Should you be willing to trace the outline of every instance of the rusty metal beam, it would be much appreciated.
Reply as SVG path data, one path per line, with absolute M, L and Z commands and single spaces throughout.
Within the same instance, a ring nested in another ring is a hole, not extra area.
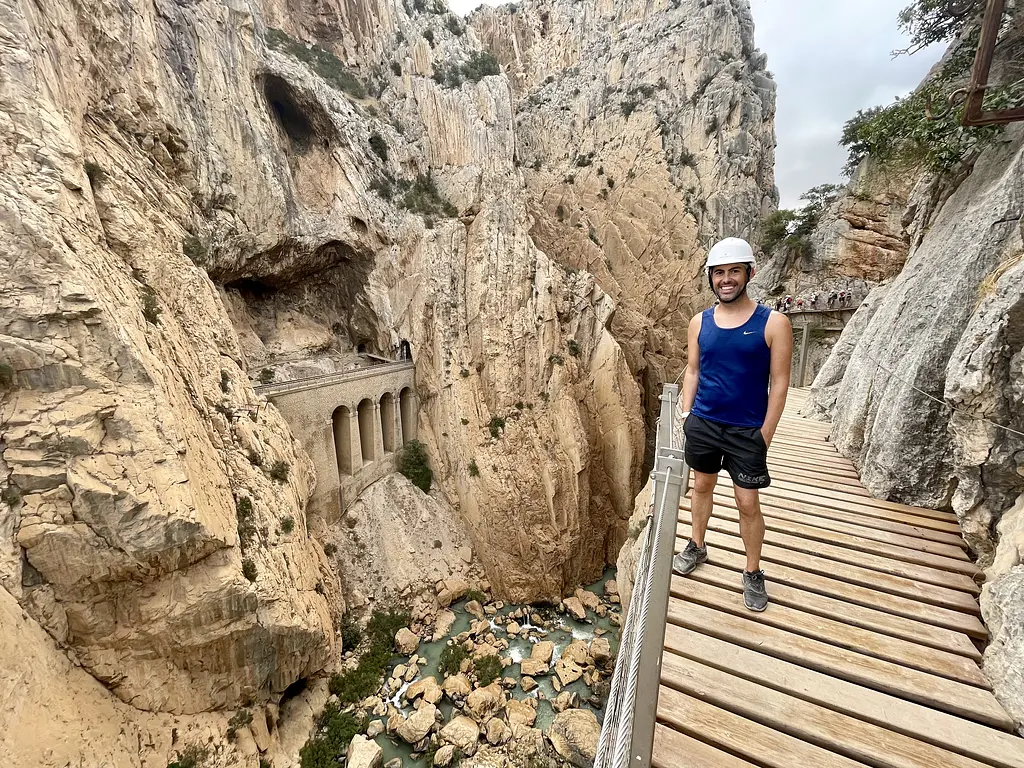
M 983 106 L 986 90 L 991 87 L 989 79 L 996 46 L 1006 4 L 1005 0 L 989 0 L 983 21 L 980 40 L 973 67 L 970 85 L 967 90 L 967 95 L 962 122 L 963 126 L 980 126 L 1007 123 L 1024 119 L 1024 107 L 990 111 L 984 111 Z

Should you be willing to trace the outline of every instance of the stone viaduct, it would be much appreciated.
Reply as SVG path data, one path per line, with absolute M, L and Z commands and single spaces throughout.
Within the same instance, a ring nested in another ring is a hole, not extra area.
M 358 370 L 293 380 L 256 387 L 256 391 L 274 403 L 288 423 L 293 433 L 313 460 L 317 475 L 317 482 L 312 501 L 328 520 L 336 521 L 363 489 L 396 469 L 396 451 L 417 436 L 418 405 L 414 387 L 414 365 L 410 360 L 382 363 Z

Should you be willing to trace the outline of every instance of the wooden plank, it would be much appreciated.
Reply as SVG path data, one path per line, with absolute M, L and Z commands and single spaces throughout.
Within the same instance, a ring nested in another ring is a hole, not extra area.
M 841 485 L 845 489 L 853 489 L 866 492 L 855 473 L 836 474 L 837 470 L 833 470 L 813 461 L 803 462 L 795 461 L 786 457 L 769 457 L 769 467 L 774 476 L 790 475 L 800 478 L 812 477 L 819 478 L 824 481 Z
M 754 764 L 750 763 L 677 731 L 666 725 L 656 724 L 652 762 L 653 768 L 758 768 Z
M 1001 768 L 1024 768 L 1024 740 L 1010 734 L 829 676 L 765 654 L 725 642 L 696 631 L 669 624 L 666 629 L 666 648 L 679 655 L 818 705 Z
M 993 695 L 987 691 L 821 642 L 674 597 L 669 601 L 668 618 L 671 623 L 713 636 L 732 644 L 755 650 L 825 674 L 1004 730 L 1013 729 L 1014 722 L 997 703 Z
M 967 635 L 922 622 L 802 589 L 791 587 L 775 578 L 774 570 L 769 585 L 770 603 L 786 606 L 844 623 L 958 655 L 979 663 L 983 656 Z M 743 593 L 739 575 L 744 566 L 742 556 L 715 550 L 709 553 L 709 561 L 690 573 L 686 578 L 717 586 L 738 593 Z M 728 561 L 729 567 L 723 567 L 717 563 Z
M 835 577 L 831 574 L 821 575 L 782 563 L 772 563 L 768 575 L 769 586 L 776 583 L 819 594 L 961 633 L 980 640 L 988 639 L 987 630 L 976 615 L 929 604 L 913 598 L 906 598 L 877 590 L 870 586 L 864 587 Z M 745 566 L 742 541 L 716 533 L 709 537 L 709 563 L 741 571 Z M 681 524 L 685 537 L 677 537 L 675 550 L 680 553 L 685 546 L 690 532 L 689 525 Z
M 861 484 L 856 471 L 829 467 L 810 459 L 806 460 L 798 459 L 782 454 L 775 454 L 769 451 L 768 458 L 769 469 L 774 469 L 779 466 L 789 467 L 792 471 L 807 472 L 818 472 L 832 479 L 837 479 L 852 483 Z
M 868 558 L 863 558 L 855 553 L 892 559 L 925 567 L 954 575 L 959 579 L 965 579 L 976 588 L 976 579 L 983 580 L 984 573 L 970 561 L 952 558 L 891 544 L 860 536 L 842 533 L 809 525 L 781 520 L 767 514 L 762 507 L 766 528 L 766 538 L 769 531 L 773 534 L 771 543 L 815 554 L 829 555 L 831 545 L 849 550 L 852 554 L 845 561 L 870 567 Z M 738 532 L 739 510 L 731 506 L 720 506 L 713 512 L 711 524 L 728 523 L 715 528 L 725 533 Z M 680 509 L 689 510 L 691 499 L 681 499 Z M 798 547 L 790 540 L 795 537 L 807 543 Z M 954 583 L 929 581 L 957 588 Z M 980 589 L 971 589 L 972 593 L 980 594 Z M 784 540 L 781 536 L 791 537 Z
M 703 740 L 715 746 L 748 759 L 756 760 L 757 764 L 769 768 L 793 768 L 797 766 L 819 768 L 858 768 L 864 765 L 710 705 L 700 700 L 662 685 L 659 691 L 659 719 L 676 730 Z
M 959 536 L 960 529 L 957 523 L 895 511 L 877 508 L 871 505 L 855 503 L 788 488 L 784 481 L 760 490 L 760 495 L 786 504 L 797 502 L 812 505 L 816 508 L 836 510 L 905 523 Z M 732 487 L 731 478 L 720 478 L 723 487 Z
M 777 628 L 821 642 L 976 687 L 988 688 L 987 682 L 975 663 L 969 659 L 861 628 L 842 622 L 808 613 L 779 603 L 773 599 L 767 611 L 757 614 L 748 611 L 736 593 L 692 579 L 673 576 L 671 583 L 671 592 L 675 597 L 699 604 L 705 607 Z M 769 585 L 769 595 L 773 597 L 774 585 Z M 734 580 L 739 581 L 739 574 L 734 574 Z
M 765 559 L 778 559 L 783 551 L 795 556 L 802 555 L 814 557 L 828 562 L 827 568 L 835 568 L 838 563 L 863 571 L 857 575 L 862 581 L 866 579 L 869 585 L 880 574 L 918 584 L 918 594 L 924 586 L 933 598 L 941 595 L 944 601 L 952 601 L 957 604 L 948 607 L 968 606 L 969 602 L 960 601 L 953 593 L 958 592 L 967 597 L 980 595 L 980 588 L 972 579 L 964 575 L 903 562 L 893 558 L 883 557 L 773 531 L 766 530 L 764 540 Z M 712 516 L 708 530 L 736 536 L 740 535 L 738 524 Z M 689 510 L 681 510 L 679 520 L 690 524 Z
M 877 519 L 861 518 L 857 524 L 795 511 L 763 501 L 760 506 L 766 519 L 770 518 L 782 520 L 886 543 L 901 547 L 939 555 L 966 563 L 971 563 L 966 552 L 957 545 L 937 542 L 904 532 L 893 532 L 892 527 L 900 524 L 887 524 L 885 528 L 876 528 L 872 523 L 883 523 Z M 716 515 L 720 509 L 737 510 L 737 505 L 734 497 L 716 493 L 713 497 Z
M 966 544 L 959 532 L 953 533 L 935 530 L 906 523 L 876 517 L 866 514 L 834 510 L 803 502 L 791 501 L 780 501 L 776 498 L 763 492 L 759 495 L 762 506 L 770 506 L 807 514 L 817 517 L 869 526 L 874 528 L 901 533 L 927 540 L 952 545 L 966 550 Z M 731 484 L 721 483 L 715 491 L 735 504 L 735 498 L 732 492 Z M 687 496 L 693 496 L 691 491 Z
M 870 493 L 858 483 L 854 484 L 834 481 L 816 471 L 800 472 L 790 472 L 784 468 L 770 467 L 773 481 L 784 481 L 802 484 L 808 483 L 821 490 L 833 490 L 845 494 L 866 497 L 870 497 Z
M 840 580 L 878 594 L 887 593 L 884 599 L 902 598 L 975 616 L 981 613 L 976 600 L 966 593 L 918 583 L 875 570 L 869 570 L 798 552 L 792 552 L 765 544 L 761 553 L 762 560 L 773 564 L 767 568 L 773 579 L 781 566 L 809 571 L 830 579 Z M 739 537 L 722 534 L 716 530 L 709 530 L 705 538 L 707 545 L 743 555 L 743 544 Z M 682 552 L 690 535 L 690 524 L 681 522 L 676 527 L 676 550 Z M 957 630 L 974 626 L 977 622 L 964 622 L 962 626 L 950 625 L 946 614 L 931 612 L 944 618 L 941 626 Z M 892 600 L 894 606 L 906 606 L 904 602 Z M 978 636 L 976 631 L 967 633 L 974 637 Z M 908 614 L 917 618 L 919 614 Z
M 878 509 L 898 512 L 950 523 L 954 526 L 958 524 L 955 514 L 947 512 L 918 507 L 872 498 L 866 500 L 859 497 L 846 498 L 846 493 L 822 490 L 816 495 L 839 501 L 874 507 Z M 789 481 L 779 481 L 778 486 L 787 490 L 797 491 L 805 493 L 812 493 L 815 486 Z
M 827 454 L 821 451 L 796 449 L 783 443 L 777 443 L 773 440 L 772 444 L 769 448 L 768 455 L 770 462 L 774 457 L 791 458 L 805 462 L 814 462 L 824 466 L 847 471 L 856 471 L 855 466 L 848 460 L 837 454 Z
M 756 684 L 667 651 L 663 656 L 662 681 L 664 685 L 700 699 L 708 703 L 810 743 L 822 745 L 849 758 L 885 768 L 986 768 L 985 764 L 938 747 Z

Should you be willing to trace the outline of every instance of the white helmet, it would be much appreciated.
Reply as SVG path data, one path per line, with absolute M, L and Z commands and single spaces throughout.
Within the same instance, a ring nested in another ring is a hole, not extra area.
M 709 252 L 705 268 L 709 271 L 712 267 L 729 264 L 747 263 L 755 267 L 755 259 L 753 251 L 749 243 L 741 238 L 729 237 L 720 241 L 713 246 Z

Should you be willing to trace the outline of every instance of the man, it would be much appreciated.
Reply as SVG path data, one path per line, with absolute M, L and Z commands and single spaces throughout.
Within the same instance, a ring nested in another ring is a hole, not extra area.
M 742 576 L 744 605 L 752 611 L 764 611 L 769 601 L 759 560 L 765 531 L 758 490 L 771 484 L 765 458 L 783 412 L 789 386 L 793 344 L 792 330 L 788 317 L 756 304 L 747 293 L 747 285 L 756 272 L 753 250 L 745 240 L 729 237 L 712 247 L 706 265 L 709 282 L 720 303 L 690 320 L 688 335 L 688 365 L 685 373 L 681 405 L 684 412 L 685 456 L 696 477 L 691 504 L 692 536 L 685 549 L 673 558 L 673 572 L 685 576 L 708 559 L 705 536 L 713 505 L 713 495 L 719 471 L 724 467 L 731 477 L 740 518 L 740 532 L 746 555 L 746 567 Z

